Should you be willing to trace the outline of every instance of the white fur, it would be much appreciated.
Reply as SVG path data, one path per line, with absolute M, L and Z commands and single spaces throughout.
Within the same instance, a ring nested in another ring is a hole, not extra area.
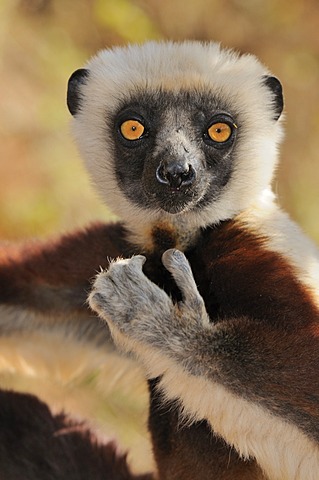
M 163 211 L 155 212 L 131 204 L 120 192 L 114 174 L 114 161 L 110 147 L 112 132 L 112 127 L 107 124 L 107 116 L 118 108 L 120 101 L 141 90 L 154 90 L 158 89 L 177 92 L 187 89 L 215 92 L 220 98 L 230 100 L 244 121 L 241 127 L 239 144 L 235 167 L 232 177 L 219 199 L 198 213 L 186 212 L 178 216 L 178 221 L 198 228 L 232 217 L 250 206 L 270 184 L 277 159 L 277 146 L 282 136 L 281 120 L 274 122 L 272 118 L 272 94 L 267 88 L 261 88 L 262 77 L 270 72 L 252 55 L 239 55 L 229 50 L 221 49 L 219 44 L 213 43 L 204 44 L 197 42 L 171 43 L 159 43 L 151 42 L 140 46 L 131 46 L 102 51 L 85 66 L 91 71 L 87 83 L 80 88 L 83 98 L 80 109 L 73 121 L 73 129 L 76 139 L 89 171 L 102 197 L 115 213 L 127 222 L 134 240 L 143 245 L 149 226 L 160 221 L 167 221 L 176 225 L 176 217 Z
M 318 249 L 310 239 L 304 234 L 299 226 L 289 218 L 289 216 L 278 207 L 275 201 L 274 196 L 270 191 L 264 191 L 256 203 L 237 217 L 238 221 L 248 227 L 251 232 L 263 238 L 265 247 L 272 251 L 280 253 L 295 270 L 297 279 L 306 286 L 313 299 L 314 303 L 319 307 L 319 254 Z

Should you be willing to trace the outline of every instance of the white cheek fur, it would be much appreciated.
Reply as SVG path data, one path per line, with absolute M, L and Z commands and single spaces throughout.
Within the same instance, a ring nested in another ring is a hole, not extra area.
M 183 223 L 199 228 L 233 217 L 257 201 L 263 191 L 269 187 L 277 160 L 277 146 L 282 137 L 281 120 L 273 122 L 272 99 L 270 89 L 262 87 L 262 78 L 270 72 L 252 55 L 239 55 L 229 50 L 221 49 L 219 43 L 203 44 L 198 42 L 164 43 L 149 42 L 143 45 L 100 51 L 86 66 L 90 72 L 87 83 L 81 87 L 82 98 L 80 111 L 73 120 L 73 132 L 89 172 L 101 196 L 112 210 L 122 219 L 126 221 L 135 243 L 144 246 L 147 227 L 162 220 L 176 223 L 174 216 L 160 212 L 150 212 L 148 209 L 132 205 L 119 190 L 114 173 L 114 159 L 106 127 L 107 117 L 106 112 L 113 112 L 124 98 L 129 98 L 130 94 L 157 89 L 177 92 L 185 89 L 192 90 L 215 91 L 219 98 L 231 99 L 235 108 L 245 119 L 246 128 L 242 129 L 238 139 L 239 145 L 232 177 L 219 199 L 195 214 L 188 212 L 180 216 Z

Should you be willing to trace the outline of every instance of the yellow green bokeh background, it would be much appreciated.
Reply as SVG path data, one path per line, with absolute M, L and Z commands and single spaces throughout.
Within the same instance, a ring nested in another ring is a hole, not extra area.
M 286 135 L 282 150 L 282 159 L 274 186 L 282 205 L 313 239 L 319 244 L 319 6 L 318 0 L 227 0 L 89 0 L 0 0 L 0 240 L 10 240 L 57 235 L 96 220 L 110 218 L 110 213 L 93 192 L 69 132 L 69 115 L 65 102 L 66 83 L 70 74 L 101 48 L 152 39 L 182 39 L 216 40 L 229 47 L 256 54 L 282 81 L 285 93 Z M 123 445 L 133 447 L 134 465 L 137 469 L 147 469 L 151 461 L 147 443 L 144 439 L 146 412 L 146 393 L 144 387 L 131 389 L 123 380 L 115 394 L 100 385 L 112 382 L 106 367 L 98 377 L 83 378 L 65 387 L 52 380 L 20 377 L 8 374 L 0 375 L 1 385 L 36 392 L 52 404 L 88 417 L 103 431 L 119 436 Z
M 98 218 L 105 218 L 109 214 L 93 193 L 69 133 L 69 114 L 65 105 L 66 82 L 70 74 L 99 49 L 109 46 L 153 39 L 185 39 L 216 40 L 227 46 L 257 54 L 283 82 L 286 104 L 286 136 L 282 151 L 282 159 L 275 186 L 281 203 L 315 240 L 319 242 L 319 187 L 319 3 L 315 0 L 283 0 L 279 1 L 247 0 L 197 0 L 187 2 L 178 0 L 0 0 L 0 237 L 10 239 L 39 236 L 66 231 Z

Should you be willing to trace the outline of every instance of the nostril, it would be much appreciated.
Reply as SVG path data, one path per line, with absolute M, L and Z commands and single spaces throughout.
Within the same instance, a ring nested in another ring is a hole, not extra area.
M 190 185 L 195 181 L 196 177 L 196 172 L 194 168 L 190 165 L 188 166 L 188 170 L 183 173 L 182 176 L 182 181 L 183 185 Z
M 179 188 L 183 186 L 189 186 L 195 181 L 196 177 L 196 173 L 194 169 L 191 165 L 187 164 L 174 163 L 167 165 L 161 163 L 156 171 L 156 177 L 159 182 L 160 183 L 168 185 L 172 188 Z
M 196 176 L 196 172 L 192 165 L 188 165 L 188 166 L 187 170 L 183 170 L 185 171 L 181 173 L 182 186 L 188 186 L 195 182 Z
M 169 182 L 166 176 L 164 167 L 162 163 L 158 166 L 158 167 L 156 171 L 156 177 L 159 182 L 160 183 L 164 184 L 168 184 Z

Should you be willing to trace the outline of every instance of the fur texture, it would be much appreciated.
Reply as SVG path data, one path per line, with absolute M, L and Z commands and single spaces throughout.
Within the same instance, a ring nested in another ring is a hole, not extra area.
M 0 425 L 0 475 L 2 480 L 16 480 L 22 478 L 26 480 L 85 480 L 89 479 L 100 480 L 152 480 L 152 475 L 134 475 L 130 470 L 126 461 L 126 456 L 118 451 L 116 444 L 112 441 L 103 441 L 95 436 L 85 424 L 71 420 L 62 413 L 53 415 L 46 405 L 33 396 L 9 391 L 0 391 Z

